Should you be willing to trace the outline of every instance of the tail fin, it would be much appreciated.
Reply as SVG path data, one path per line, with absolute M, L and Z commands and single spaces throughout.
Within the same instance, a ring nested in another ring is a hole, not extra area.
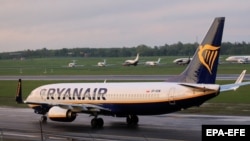
M 225 17 L 218 17 L 216 18 L 215 18 L 212 24 L 205 37 L 200 45 L 197 49 L 191 61 L 187 67 L 180 75 L 175 78 L 173 78 L 166 81 L 169 81 L 195 83 L 203 83 L 214 84 L 216 80 L 217 69 L 219 61 L 220 47 L 221 45 L 224 26 Z
M 157 64 L 158 63 L 160 63 L 161 59 L 162 58 L 158 58 Z
M 18 81 L 17 91 L 16 96 L 16 102 L 19 103 L 23 103 L 22 96 L 22 82 L 20 78 Z
M 140 60 L 139 59 L 139 53 L 138 52 L 136 57 L 135 60 L 136 61 Z

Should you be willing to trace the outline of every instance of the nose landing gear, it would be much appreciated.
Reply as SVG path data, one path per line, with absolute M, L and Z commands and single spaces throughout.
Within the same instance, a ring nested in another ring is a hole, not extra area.
M 43 115 L 42 117 L 41 115 L 41 122 L 45 123 L 47 120 L 47 116 Z

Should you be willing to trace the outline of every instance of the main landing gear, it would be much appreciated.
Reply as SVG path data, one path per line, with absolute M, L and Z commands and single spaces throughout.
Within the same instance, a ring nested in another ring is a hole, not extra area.
M 98 118 L 96 117 L 92 119 L 91 122 L 91 127 L 94 128 L 102 128 L 104 124 L 104 122 L 102 118 Z
M 136 115 L 128 115 L 126 119 L 127 125 L 132 126 L 136 126 L 138 124 L 139 120 L 138 116 Z
M 97 115 L 91 120 L 91 126 L 93 129 L 102 128 L 103 128 L 104 122 L 102 118 L 98 118 Z M 139 119 L 137 115 L 128 115 L 126 118 L 127 125 L 130 126 L 134 126 L 138 125 Z M 46 123 L 47 121 L 47 117 L 46 115 L 42 115 L 41 118 L 41 120 L 39 120 L 43 123 Z
M 97 118 L 97 116 L 95 116 L 91 121 L 91 127 L 94 129 L 98 128 L 102 128 L 104 124 L 104 122 L 102 118 Z M 127 125 L 130 126 L 137 126 L 139 121 L 139 119 L 137 115 L 128 115 L 126 118 Z

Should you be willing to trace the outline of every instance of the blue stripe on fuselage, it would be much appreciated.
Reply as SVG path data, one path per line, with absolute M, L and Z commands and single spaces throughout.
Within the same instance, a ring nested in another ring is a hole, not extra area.
M 120 117 L 121 115 L 121 117 L 129 115 L 154 115 L 165 114 L 174 112 L 194 106 L 198 106 L 205 102 L 207 100 L 212 98 L 216 96 L 216 94 L 212 95 L 207 95 L 199 97 L 182 100 L 176 101 L 157 102 L 155 103 L 144 103 L 124 104 L 103 104 L 102 107 L 107 108 L 111 110 L 111 114 Z

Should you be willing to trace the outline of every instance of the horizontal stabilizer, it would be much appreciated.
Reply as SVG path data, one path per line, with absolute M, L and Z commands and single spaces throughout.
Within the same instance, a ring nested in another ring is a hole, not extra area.
M 183 83 L 180 84 L 180 85 L 191 88 L 198 90 L 200 90 L 204 91 L 204 90 L 208 91 L 212 91 L 216 90 L 217 87 L 211 87 L 210 86 L 206 84 L 207 85 L 197 84 Z M 212 86 L 214 84 L 210 85 Z
M 244 78 L 246 71 L 247 70 L 243 70 L 241 74 L 239 76 L 235 82 L 236 83 L 230 84 L 221 85 L 220 92 L 234 90 L 238 89 L 240 86 L 249 85 L 250 83 L 250 82 L 242 82 Z
M 232 90 L 236 90 L 237 88 L 241 86 L 248 85 L 250 84 L 250 81 L 246 82 L 238 83 L 231 84 L 221 85 L 220 92 L 228 91 Z

